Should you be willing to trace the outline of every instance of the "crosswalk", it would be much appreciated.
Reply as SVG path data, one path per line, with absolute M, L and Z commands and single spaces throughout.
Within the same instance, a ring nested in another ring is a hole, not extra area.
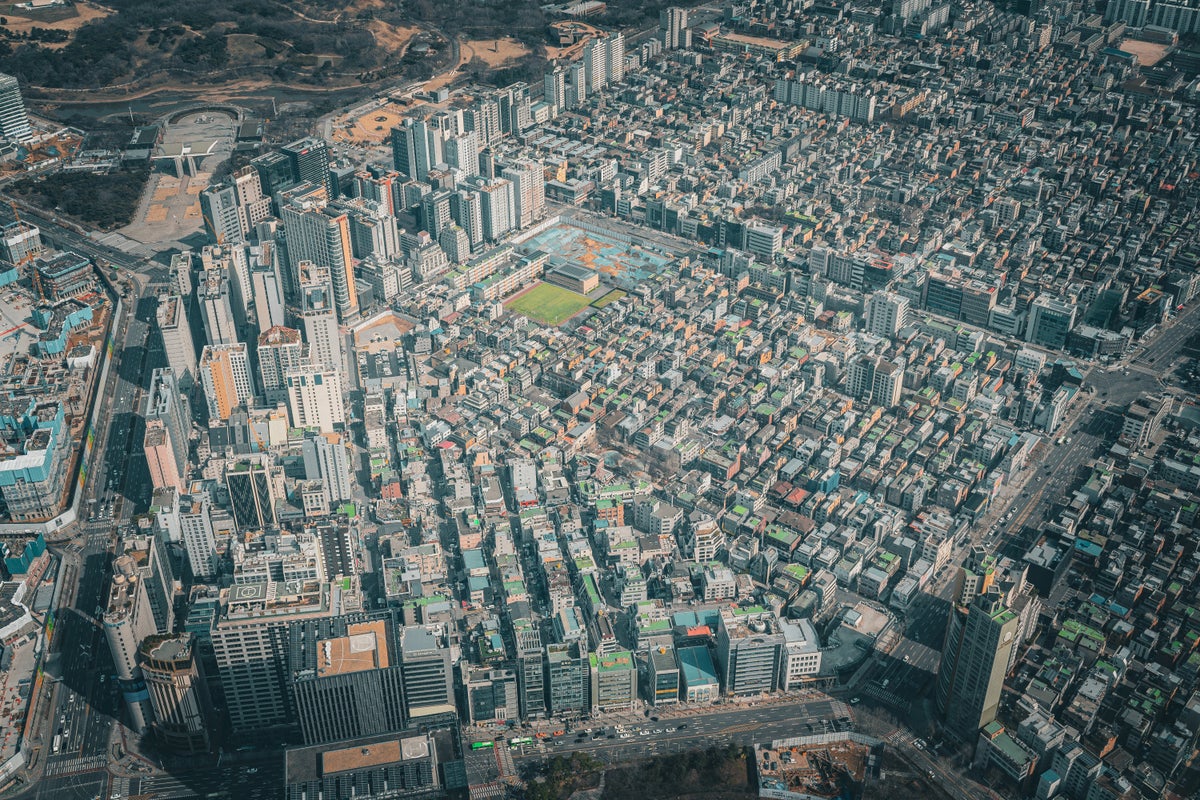
M 489 782 L 489 783 L 474 785 L 469 788 L 469 796 L 470 800 L 491 800 L 504 797 L 507 791 L 504 784 L 497 782 Z
M 46 776 L 68 775 L 106 768 L 108 761 L 105 755 L 92 755 L 94 756 L 78 757 L 53 761 L 47 764 L 45 771 Z
M 894 746 L 911 743 L 913 739 L 911 733 L 903 729 L 898 728 L 882 737 L 885 742 Z
M 189 786 L 175 777 L 168 775 L 155 775 L 142 778 L 139 790 L 144 794 L 151 794 L 155 796 L 155 800 L 169 800 L 187 798 L 194 798 L 196 794 L 196 788 Z
M 196 797 L 196 790 L 170 775 L 156 775 L 140 778 L 140 793 L 145 794 L 153 794 L 156 800 L 168 800 L 172 798 L 179 798 Z
M 901 697 L 872 683 L 867 685 L 863 690 L 864 693 L 890 706 L 902 711 L 907 711 L 911 706 L 911 700 L 906 698 Z

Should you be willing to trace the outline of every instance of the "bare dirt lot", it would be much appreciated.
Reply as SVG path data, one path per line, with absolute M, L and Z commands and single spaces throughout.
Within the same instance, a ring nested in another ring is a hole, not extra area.
M 111 10 L 84 2 L 73 5 L 51 6 L 34 10 L 18 8 L 9 4 L 0 5 L 0 16 L 4 16 L 8 21 L 3 27 L 15 33 L 27 33 L 34 27 L 67 31 L 71 34 L 88 22 L 111 15 Z M 69 40 L 61 43 L 43 43 L 42 46 L 48 49 L 60 49 L 69 44 Z
M 413 38 L 421 31 L 417 28 L 393 25 L 381 20 L 372 20 L 368 25 L 369 30 L 375 38 L 376 45 L 397 55 L 401 56 Z
M 425 84 L 426 91 L 432 91 L 443 87 L 454 81 L 458 75 L 460 69 L 476 58 L 483 60 L 489 67 L 496 68 L 530 53 L 530 49 L 519 41 L 507 37 L 499 39 L 473 40 L 460 40 L 460 58 L 457 66 L 436 76 Z
M 1143 66 L 1152 66 L 1164 58 L 1168 51 L 1168 45 L 1131 39 L 1124 39 L 1119 46 L 1119 49 L 1137 56 L 1139 64 Z
M 382 106 L 370 109 L 355 117 L 339 119 L 333 130 L 334 141 L 349 142 L 361 145 L 380 143 L 387 138 L 392 127 L 399 125 L 404 115 L 404 109 L 396 105 L 389 103 Z

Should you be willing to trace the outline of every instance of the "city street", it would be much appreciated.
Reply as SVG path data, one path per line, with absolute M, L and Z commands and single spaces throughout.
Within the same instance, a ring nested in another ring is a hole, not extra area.
M 637 723 L 618 724 L 595 721 L 582 728 L 567 731 L 561 736 L 536 740 L 535 744 L 522 746 L 512 754 L 515 761 L 538 759 L 580 751 L 607 761 L 620 761 L 730 744 L 743 745 L 848 728 L 849 716 L 845 705 L 837 700 L 827 699 L 745 703 L 728 708 L 667 717 L 651 712 L 660 719 L 642 718 Z M 505 738 L 529 735 L 520 728 L 505 734 Z M 605 731 L 598 739 L 590 734 L 581 734 L 582 730 Z
M 98 617 L 110 569 L 111 545 L 116 530 L 125 524 L 137 508 L 145 508 L 147 483 L 143 458 L 140 474 L 136 471 L 142 449 L 136 404 L 146 359 L 145 343 L 149 329 L 144 307 L 138 307 L 135 316 L 123 318 L 125 347 L 119 350 L 100 402 L 110 404 L 101 414 L 93 464 L 89 471 L 81 522 L 64 552 L 64 564 L 79 578 L 57 615 L 56 634 L 46 670 L 54 700 L 42 717 L 31 774 L 36 786 L 26 797 L 95 798 L 109 781 L 108 765 L 114 760 L 111 747 L 114 739 L 119 742 L 120 697 L 112 673 L 111 658 Z M 60 736 L 60 752 L 52 753 L 54 736 Z M 122 494 L 128 485 L 131 494 Z

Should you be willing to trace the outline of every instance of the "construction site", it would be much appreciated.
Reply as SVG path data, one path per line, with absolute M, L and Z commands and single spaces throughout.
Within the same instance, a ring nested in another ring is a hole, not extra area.
M 0 228 L 0 388 L 5 399 L 5 425 L 0 427 L 0 497 L 3 501 L 3 522 L 44 522 L 59 515 L 70 500 L 77 460 L 83 451 L 74 445 L 83 441 L 97 369 L 105 357 L 104 343 L 111 321 L 112 305 L 92 261 L 74 253 L 46 252 L 37 227 L 23 222 L 14 204 L 15 221 Z
M 882 754 L 882 743 L 861 735 L 838 733 L 773 742 L 771 746 L 756 746 L 754 750 L 760 797 L 780 800 L 856 800 L 862 797 L 869 778 L 877 775 L 879 760 Z
M 39 133 L 32 141 L 18 145 L 7 143 L 0 152 L 0 169 L 4 173 L 24 173 L 46 169 L 71 163 L 82 148 L 85 139 L 82 133 L 71 128 L 62 128 L 49 132 Z

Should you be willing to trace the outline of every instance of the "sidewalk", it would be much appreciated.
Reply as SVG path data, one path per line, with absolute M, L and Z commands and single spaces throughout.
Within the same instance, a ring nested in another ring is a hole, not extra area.
M 490 740 L 498 737 L 535 736 L 539 733 L 551 734 L 559 730 L 569 733 L 617 726 L 645 724 L 653 720 L 688 719 L 699 716 L 710 716 L 744 711 L 751 706 L 782 705 L 826 701 L 837 704 L 841 702 L 824 691 L 804 689 L 793 692 L 741 698 L 723 698 L 720 703 L 699 705 L 675 704 L 658 707 L 644 706 L 634 710 L 605 713 L 589 719 L 570 722 L 550 720 L 531 721 L 528 728 L 523 726 L 501 728 L 495 725 L 463 725 L 462 730 L 464 737 L 479 740 Z

